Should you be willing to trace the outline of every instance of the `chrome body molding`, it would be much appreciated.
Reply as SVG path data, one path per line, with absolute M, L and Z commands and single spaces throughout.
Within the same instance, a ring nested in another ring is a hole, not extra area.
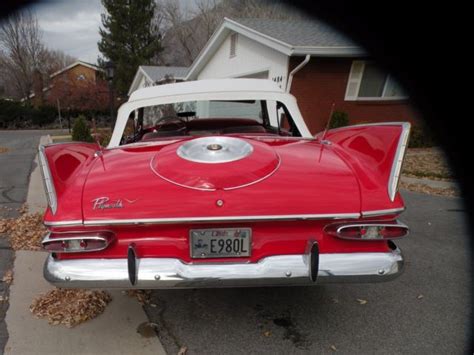
M 336 282 L 369 282 L 388 281 L 400 275 L 403 270 L 404 261 L 400 249 L 396 248 L 390 252 L 319 254 L 317 279 L 311 272 L 312 261 L 308 254 L 269 256 L 256 263 L 205 263 L 187 264 L 175 258 L 146 258 L 136 259 L 136 278 L 133 285 L 129 278 L 128 263 L 127 259 L 94 259 L 56 260 L 50 255 L 44 264 L 44 276 L 53 286 L 68 288 L 87 288 L 158 289 L 183 288 L 269 286 L 311 285 Z
M 38 156 L 39 164 L 44 186 L 46 197 L 52 213 L 54 215 L 57 210 L 57 197 L 49 166 L 45 152 L 45 146 L 40 145 L 38 149 Z
M 356 219 L 360 217 L 360 213 L 343 213 L 339 214 L 318 214 L 296 215 L 272 215 L 250 216 L 234 216 L 212 217 L 193 217 L 171 218 L 160 218 L 138 219 L 124 219 L 102 220 L 86 220 L 82 223 L 86 226 L 128 225 L 145 224 L 178 224 L 201 223 L 215 223 L 238 222 L 271 221 L 287 221 L 310 220 L 335 219 Z
M 212 217 L 193 217 L 171 218 L 125 219 L 101 220 L 76 220 L 54 221 L 44 221 L 44 225 L 50 227 L 87 226 L 125 225 L 148 224 L 173 224 L 208 223 L 243 222 L 266 221 L 286 221 L 309 220 L 338 219 L 357 219 L 361 217 L 374 217 L 394 214 L 398 214 L 404 211 L 405 207 L 381 210 L 367 211 L 352 213 L 318 214 L 292 215 L 273 215 L 251 216 L 234 216 Z
M 401 207 L 399 208 L 388 209 L 378 210 L 364 211 L 361 213 L 362 217 L 372 217 L 388 215 L 395 214 L 399 214 L 405 211 L 406 208 L 405 207 Z
M 81 226 L 83 225 L 83 221 L 81 220 L 66 220 L 62 221 L 44 221 L 43 224 L 48 227 L 60 227 L 77 226 Z
M 408 143 L 408 140 L 411 127 L 410 123 L 405 122 L 401 124 L 402 126 L 402 132 L 400 136 L 392 167 L 388 183 L 388 194 L 391 201 L 394 201 L 396 194 L 398 190 L 399 178 L 400 178 L 402 165 Z

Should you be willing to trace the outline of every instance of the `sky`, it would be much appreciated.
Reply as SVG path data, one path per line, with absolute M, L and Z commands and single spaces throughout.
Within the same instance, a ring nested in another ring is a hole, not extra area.
M 39 25 L 43 33 L 43 41 L 50 49 L 58 49 L 78 59 L 91 63 L 95 63 L 99 54 L 97 43 L 100 39 L 99 30 L 101 23 L 101 13 L 104 11 L 102 6 L 100 0 L 44 0 L 29 9 L 38 17 Z
M 100 0 L 43 0 L 29 8 L 37 16 L 39 24 L 42 30 L 44 43 L 51 49 L 58 49 L 78 59 L 91 63 L 95 63 L 99 54 L 97 43 L 100 39 L 99 30 L 101 23 L 101 14 L 104 10 Z M 182 8 L 192 8 L 195 0 L 179 0 Z

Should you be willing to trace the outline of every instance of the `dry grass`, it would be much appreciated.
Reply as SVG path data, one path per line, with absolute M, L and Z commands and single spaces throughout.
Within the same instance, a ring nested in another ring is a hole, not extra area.
M 453 174 L 448 165 L 445 157 L 442 151 L 436 148 L 412 148 L 407 151 L 403 167 L 403 176 L 413 178 L 424 178 L 432 180 L 453 182 L 454 180 Z M 410 183 L 402 181 L 399 187 L 412 191 L 441 196 L 460 196 L 460 191 L 456 188 L 442 188 L 432 187 L 422 183 Z
M 434 180 L 452 181 L 453 175 L 446 161 L 444 154 L 439 150 L 435 148 L 413 148 L 408 150 L 405 159 L 403 169 L 403 175 L 408 177 L 421 178 L 428 178 Z
M 103 291 L 75 289 L 55 289 L 43 294 L 34 300 L 30 307 L 30 311 L 34 314 L 36 318 L 46 318 L 49 324 L 56 325 L 62 324 L 69 328 L 73 327 L 88 320 L 92 319 L 103 313 L 107 305 L 112 299 L 109 293 Z
M 434 188 L 424 184 L 412 184 L 401 181 L 400 184 L 400 188 L 402 188 L 411 191 L 423 193 L 432 195 L 443 196 L 451 197 L 460 196 L 460 192 L 458 189 L 452 188 Z

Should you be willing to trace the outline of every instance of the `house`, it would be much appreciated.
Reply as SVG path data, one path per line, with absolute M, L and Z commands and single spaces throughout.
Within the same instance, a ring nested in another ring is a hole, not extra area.
M 414 121 L 415 115 L 407 97 L 392 76 L 378 69 L 364 50 L 342 35 L 321 22 L 310 20 L 240 19 L 225 18 L 191 66 L 185 80 L 192 80 L 219 78 L 253 78 L 270 79 L 278 83 L 283 90 L 290 86 L 290 91 L 297 99 L 302 113 L 311 132 L 315 133 L 324 129 L 334 103 L 334 110 L 348 113 L 350 123 L 385 121 Z
M 187 67 L 165 66 L 139 66 L 131 85 L 128 93 L 129 97 L 135 90 L 146 87 L 151 86 L 158 85 L 166 83 L 178 82 L 183 81 L 186 76 L 188 69 Z
M 92 64 L 81 61 L 77 61 L 54 73 L 49 76 L 48 84 L 44 87 L 40 72 L 36 73 L 34 79 L 33 92 L 29 97 L 32 104 L 36 107 L 44 105 L 55 106 L 59 105 L 64 108 L 68 107 L 72 109 L 81 110 L 86 110 L 91 109 L 102 110 L 107 108 L 109 97 L 109 91 L 107 83 L 104 77 L 102 69 Z

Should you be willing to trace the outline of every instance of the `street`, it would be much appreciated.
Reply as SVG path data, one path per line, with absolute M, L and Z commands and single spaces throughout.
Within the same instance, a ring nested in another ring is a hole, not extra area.
M 17 215 L 17 209 L 25 202 L 28 189 L 29 177 L 32 167 L 33 160 L 37 152 L 39 141 L 41 136 L 47 134 L 47 132 L 38 130 L 31 130 L 27 131 L 0 131 L 0 147 L 8 148 L 7 152 L 0 154 L 0 167 L 1 171 L 0 178 L 0 217 L 11 217 Z
M 411 227 L 411 236 L 397 243 L 404 252 L 406 260 L 404 275 L 394 281 L 380 284 L 343 284 L 309 287 L 190 290 L 162 290 L 153 292 L 151 303 L 145 309 L 150 321 L 158 324 L 159 337 L 168 353 L 177 353 L 182 346 L 186 346 L 189 354 L 230 354 L 349 353 L 365 354 L 378 353 L 463 353 L 468 339 L 468 322 L 471 316 L 468 234 L 464 218 L 463 206 L 460 199 L 439 197 L 403 191 L 408 210 L 399 218 Z M 8 147 L 11 151 L 0 155 L 0 185 L 2 189 L 0 205 L 16 209 L 24 202 L 28 185 L 28 179 L 39 138 L 46 133 L 39 131 L 8 132 L 2 131 L 0 135 L 0 146 Z M 5 341 L 5 323 L 0 324 L 0 353 Z

